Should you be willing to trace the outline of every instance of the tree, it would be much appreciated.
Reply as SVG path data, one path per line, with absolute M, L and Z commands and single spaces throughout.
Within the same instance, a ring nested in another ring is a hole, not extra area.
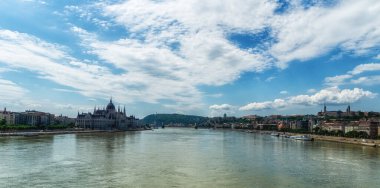
M 2 119 L 1 121 L 0 119 L 0 125 L 6 125 L 7 121 L 6 123 L 6 119 Z
M 321 130 L 321 128 L 320 127 L 317 127 L 313 128 L 313 130 L 315 134 L 319 134 Z
M 357 138 L 369 138 L 369 136 L 367 132 L 361 131 L 360 132 L 354 131 L 349 131 L 351 132 L 347 132 L 345 135 L 346 137 Z
M 69 128 L 74 128 L 75 127 L 75 123 L 71 122 L 66 126 Z
M 337 136 L 342 137 L 344 136 L 344 132 L 342 130 L 338 130 L 337 133 L 336 137 Z

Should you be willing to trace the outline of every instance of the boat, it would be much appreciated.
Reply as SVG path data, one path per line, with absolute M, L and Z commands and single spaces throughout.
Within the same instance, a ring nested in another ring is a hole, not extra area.
M 278 137 L 279 135 L 279 133 L 273 132 L 269 135 Z
M 35 137 L 40 135 L 37 133 L 24 133 L 23 136 L 26 137 Z
M 291 136 L 290 138 L 292 139 L 306 141 L 312 141 L 315 139 L 307 135 L 303 135 L 301 136 Z
M 376 147 L 376 143 L 372 142 L 373 143 L 368 142 L 366 139 L 362 139 L 362 143 L 360 144 L 367 146 Z
M 371 147 L 375 147 L 378 146 L 374 143 L 370 143 L 362 142 L 361 145 L 369 146 Z

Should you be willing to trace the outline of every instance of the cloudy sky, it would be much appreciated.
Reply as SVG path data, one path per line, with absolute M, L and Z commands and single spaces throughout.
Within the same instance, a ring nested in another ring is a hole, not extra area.
M 103 107 L 112 96 L 117 105 L 126 106 L 127 113 L 141 117 L 153 113 L 180 113 L 213 116 L 224 114 L 239 116 L 251 114 L 315 114 L 326 103 L 329 109 L 344 109 L 350 103 L 353 110 L 380 111 L 380 13 L 380 1 L 376 0 L 292 0 L 94 0 L 1 0 L 0 5 L 0 105 L 14 111 L 32 109 L 73 116 L 79 111 L 87 112 L 95 106 Z

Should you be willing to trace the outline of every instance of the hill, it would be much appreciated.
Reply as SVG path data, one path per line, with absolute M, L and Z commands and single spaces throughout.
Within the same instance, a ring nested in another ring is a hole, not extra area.
M 192 115 L 174 114 L 152 114 L 143 118 L 142 121 L 145 124 L 154 124 L 156 120 L 157 125 L 162 125 L 162 124 L 166 125 L 171 124 L 183 124 L 186 126 L 191 124 L 194 125 L 195 123 L 199 125 L 207 121 L 209 119 L 206 117 Z

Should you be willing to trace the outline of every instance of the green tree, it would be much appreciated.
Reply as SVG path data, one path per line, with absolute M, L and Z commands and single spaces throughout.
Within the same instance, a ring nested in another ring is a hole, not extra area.
M 357 138 L 369 138 L 369 136 L 367 132 L 361 131 L 360 132 L 354 131 L 349 131 L 351 132 L 347 132 L 345 135 L 346 137 Z
M 338 130 L 337 133 L 336 137 L 337 136 L 342 137 L 344 136 L 344 132 L 342 130 Z
M 6 119 L 2 119 L 1 121 L 0 119 L 0 125 L 6 125 L 7 121 L 6 123 Z
M 321 130 L 321 128 L 320 127 L 317 127 L 313 128 L 313 130 L 315 134 L 319 134 Z

